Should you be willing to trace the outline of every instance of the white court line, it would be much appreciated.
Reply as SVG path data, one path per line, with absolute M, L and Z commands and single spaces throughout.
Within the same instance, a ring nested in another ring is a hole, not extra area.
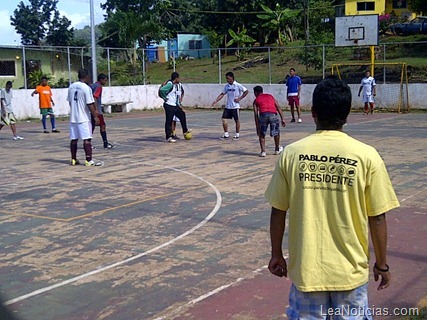
M 180 311 L 186 307 L 188 307 L 206 299 L 209 297 L 214 295 L 246 279 L 244 278 L 239 278 L 234 281 L 228 284 L 221 286 L 202 295 L 197 298 L 190 301 L 186 304 L 174 310 L 174 315 L 178 314 Z M 259 273 L 268 268 L 268 265 L 266 265 L 253 271 L 254 275 L 255 274 Z M 169 314 L 168 316 L 164 316 L 153 319 L 155 320 L 163 320 L 167 319 L 171 316 Z M 287 260 L 288 256 L 289 255 L 287 255 L 283 257 Z
M 125 264 L 150 254 L 174 243 L 189 235 L 201 227 L 214 217 L 220 208 L 222 203 L 222 196 L 218 189 L 210 182 L 196 175 L 183 170 L 178 169 L 171 167 L 163 166 L 156 164 L 152 164 L 150 165 L 158 166 L 175 171 L 190 175 L 206 183 L 215 191 L 217 199 L 215 206 L 208 216 L 205 217 L 203 221 L 187 231 L 169 241 L 147 251 L 132 257 L 104 267 L 100 267 L 87 273 L 83 274 L 61 282 L 44 288 L 39 289 L 29 293 L 4 302 L 4 305 L 10 305 L 15 303 L 41 294 L 77 281 Z
M 409 199 L 418 195 L 419 193 L 424 192 L 425 192 L 425 188 L 421 189 L 423 190 L 420 190 L 417 192 L 407 197 L 402 199 L 402 200 L 399 201 L 402 202 L 403 202 Z

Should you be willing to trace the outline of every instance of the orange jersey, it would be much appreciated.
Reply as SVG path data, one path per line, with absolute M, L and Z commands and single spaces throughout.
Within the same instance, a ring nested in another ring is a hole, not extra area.
M 44 86 L 38 85 L 35 90 L 39 95 L 39 108 L 41 109 L 52 108 L 51 100 L 52 98 L 52 92 L 50 86 L 46 85 L 47 86 Z

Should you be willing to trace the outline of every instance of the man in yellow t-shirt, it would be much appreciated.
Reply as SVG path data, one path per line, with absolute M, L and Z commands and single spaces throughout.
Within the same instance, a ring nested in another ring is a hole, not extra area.
M 48 129 L 47 131 L 46 120 L 48 115 L 50 116 L 50 120 L 53 133 L 59 133 L 60 131 L 56 129 L 55 122 L 55 117 L 52 106 L 55 106 L 54 102 L 52 98 L 52 92 L 50 87 L 47 83 L 47 77 L 41 77 L 41 84 L 31 93 L 31 97 L 38 93 L 39 97 L 39 103 L 40 113 L 42 116 L 42 122 L 44 130 L 44 133 L 49 133 Z
M 267 199 L 272 207 L 270 225 L 272 255 L 269 265 L 270 272 L 279 277 L 287 276 L 288 271 L 293 283 L 291 288 L 287 313 L 289 319 L 326 319 L 332 312 L 335 317 L 339 313 L 344 319 L 346 314 L 353 315 L 352 319 L 371 319 L 367 296 L 367 285 L 369 273 L 369 246 L 368 234 L 370 229 L 376 261 L 373 267 L 375 281 L 381 279 L 378 289 L 384 289 L 390 285 L 390 274 L 386 256 L 387 232 L 385 213 L 399 205 L 382 158 L 374 148 L 350 137 L 342 131 L 351 108 L 351 92 L 348 86 L 335 77 L 329 77 L 318 84 L 313 92 L 312 115 L 316 124 L 316 133 L 287 146 L 279 160 L 265 194 Z M 287 211 L 289 211 L 289 268 L 283 256 L 282 245 Z

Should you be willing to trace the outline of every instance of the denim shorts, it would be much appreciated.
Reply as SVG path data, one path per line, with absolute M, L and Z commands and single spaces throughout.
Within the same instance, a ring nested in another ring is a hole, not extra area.
M 280 123 L 277 114 L 273 113 L 265 112 L 267 113 L 261 113 L 259 118 L 259 122 L 261 134 L 264 138 L 266 135 L 268 126 L 270 126 L 270 136 L 272 137 L 276 136 L 280 134 Z
M 331 291 L 305 292 L 299 291 L 292 283 L 289 296 L 289 306 L 287 312 L 288 319 L 293 320 L 299 319 L 300 320 L 331 319 L 335 320 L 339 319 L 352 320 L 372 320 L 372 311 L 368 305 L 367 289 L 368 285 L 366 284 L 352 290 L 346 291 Z

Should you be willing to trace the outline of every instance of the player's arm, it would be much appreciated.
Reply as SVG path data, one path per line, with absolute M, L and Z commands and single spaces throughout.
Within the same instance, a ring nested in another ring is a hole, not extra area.
M 38 90 L 37 92 L 37 87 L 31 94 L 32 98 L 35 94 L 39 94 Z
M 53 100 L 52 90 L 51 92 L 50 90 L 50 100 L 52 104 L 52 106 L 55 106 L 55 104 Z
M 301 87 L 302 85 L 300 82 L 298 85 L 298 98 L 300 98 Z
M 179 101 L 180 107 L 181 107 L 185 92 L 183 87 L 181 83 L 181 95 Z
M 378 290 L 385 289 L 390 285 L 391 277 L 388 265 L 387 264 L 386 250 L 387 246 L 387 226 L 385 214 L 382 214 L 377 216 L 369 217 L 369 224 L 371 237 L 374 251 L 376 259 L 373 270 L 374 274 L 375 281 L 378 281 L 381 276 L 381 281 L 378 287 Z
M 95 105 L 95 103 L 91 103 L 89 104 L 88 105 L 89 109 L 94 118 L 96 126 L 97 125 L 99 125 L 100 121 L 98 117 L 99 115 L 99 114 Z
M 362 84 L 359 88 L 358 95 L 359 97 L 361 93 L 363 88 L 363 85 Z
M 221 100 L 225 94 L 226 93 L 221 92 L 223 93 L 219 94 L 217 98 L 216 98 L 212 104 L 213 107 L 217 102 Z
M 248 95 L 249 91 L 247 90 L 245 90 L 241 96 L 235 99 L 235 102 L 239 102 Z
M 373 92 L 373 96 L 376 96 L 376 86 L 375 82 L 374 82 L 372 90 Z
M 268 267 L 269 271 L 273 274 L 280 277 L 287 276 L 287 265 L 286 261 L 283 256 L 282 245 L 285 228 L 286 220 L 286 211 L 283 211 L 276 208 L 272 207 L 271 211 L 270 224 L 270 237 L 272 250 L 271 254 L 271 258 Z
M 255 101 L 253 103 L 254 118 L 256 129 L 256 131 L 258 136 L 260 135 L 259 120 L 259 109 Z
M 279 114 L 281 118 L 281 122 L 283 127 L 287 126 L 286 125 L 285 118 L 283 112 L 278 103 L 276 99 L 273 101 L 275 101 L 275 105 L 276 109 Z

